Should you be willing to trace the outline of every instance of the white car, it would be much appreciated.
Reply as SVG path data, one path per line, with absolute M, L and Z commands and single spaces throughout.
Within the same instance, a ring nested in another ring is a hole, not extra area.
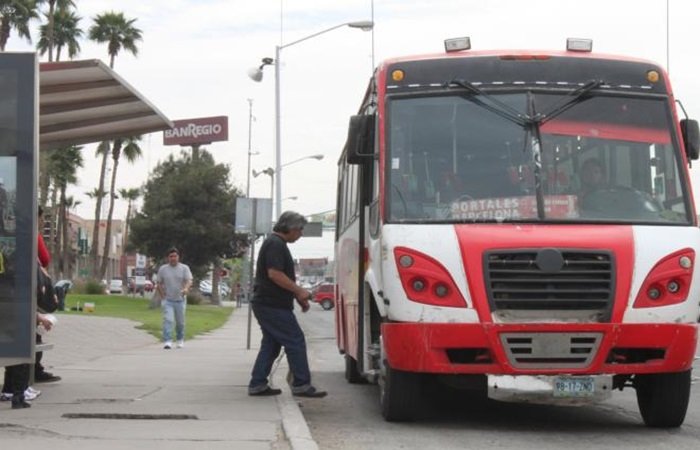
M 116 279 L 111 279 L 109 285 L 109 293 L 112 294 L 123 294 L 123 280 L 119 279 L 114 278 Z
M 199 289 L 202 295 L 208 297 L 212 295 L 212 285 L 211 281 L 207 280 L 202 280 L 199 285 Z M 218 288 L 219 286 L 219 293 L 221 298 L 227 297 L 230 292 L 230 288 L 224 283 L 219 283 Z

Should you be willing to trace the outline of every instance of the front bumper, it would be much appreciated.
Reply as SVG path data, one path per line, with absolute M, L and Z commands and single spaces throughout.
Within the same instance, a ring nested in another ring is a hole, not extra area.
M 697 343 L 697 324 L 581 324 L 575 323 L 512 324 L 392 323 L 386 323 L 381 326 L 385 356 L 391 368 L 412 372 L 451 374 L 631 374 L 677 372 L 688 370 L 692 365 Z

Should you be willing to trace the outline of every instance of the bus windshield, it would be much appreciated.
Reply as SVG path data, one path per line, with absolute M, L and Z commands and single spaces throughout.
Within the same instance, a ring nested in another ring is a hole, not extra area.
M 688 190 L 681 169 L 680 153 L 674 144 L 672 121 L 666 98 L 616 95 L 612 93 L 588 95 L 544 123 L 524 125 L 473 99 L 478 97 L 451 93 L 440 96 L 389 97 L 387 111 L 387 137 L 385 199 L 386 217 L 389 222 L 559 222 L 601 222 L 680 224 L 690 224 Z M 534 117 L 566 102 L 566 93 L 512 92 L 488 95 L 513 111 L 521 111 L 523 116 Z

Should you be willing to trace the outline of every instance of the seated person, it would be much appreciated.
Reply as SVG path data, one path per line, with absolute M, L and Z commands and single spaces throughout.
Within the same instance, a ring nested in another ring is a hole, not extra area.
M 599 189 L 602 189 L 608 186 L 606 171 L 604 165 L 596 158 L 588 158 L 582 165 L 580 171 L 581 189 L 580 196 L 584 197 L 589 193 Z

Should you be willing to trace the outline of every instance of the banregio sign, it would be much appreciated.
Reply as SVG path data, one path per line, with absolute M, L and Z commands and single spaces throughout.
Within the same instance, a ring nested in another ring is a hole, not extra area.
M 163 145 L 177 145 L 184 146 L 188 145 L 207 144 L 214 142 L 228 140 L 228 116 L 211 117 L 179 120 L 173 122 L 174 124 L 173 128 L 164 131 Z

